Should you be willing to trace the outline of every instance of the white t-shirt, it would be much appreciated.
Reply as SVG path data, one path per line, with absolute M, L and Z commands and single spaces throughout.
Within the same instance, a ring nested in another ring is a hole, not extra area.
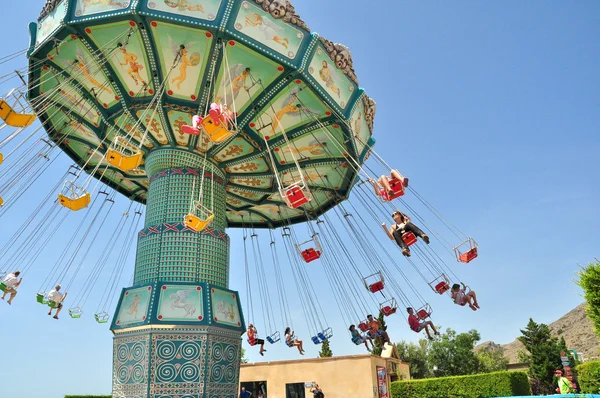
M 63 298 L 63 294 L 58 291 L 54 289 L 48 293 L 48 299 L 57 303 L 59 303 L 61 302 Z
M 6 284 L 8 288 L 12 288 L 17 282 L 18 280 L 14 273 L 10 273 L 12 274 L 8 274 L 4 279 L 3 282 L 6 283 Z

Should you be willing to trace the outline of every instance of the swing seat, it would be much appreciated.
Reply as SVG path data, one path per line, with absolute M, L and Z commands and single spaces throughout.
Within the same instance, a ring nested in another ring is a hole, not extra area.
M 88 206 L 91 201 L 91 197 L 89 193 L 86 193 L 80 196 L 74 198 L 66 196 L 61 193 L 58 196 L 58 200 L 61 205 L 73 211 L 77 211 L 82 209 Z
M 73 308 L 69 308 L 68 312 L 69 312 L 70 317 L 76 319 L 80 318 L 83 312 L 81 308 L 79 307 L 75 307 Z
M 200 134 L 200 130 L 197 128 L 192 127 L 194 126 L 184 125 L 181 128 L 181 132 L 185 134 L 187 134 L 197 136 Z
M 278 331 L 277 331 L 271 335 L 266 337 L 267 341 L 271 344 L 273 344 L 280 341 L 280 335 Z
M 381 308 L 382 313 L 386 316 L 389 316 L 395 313 L 396 313 L 397 309 L 396 307 L 393 307 L 389 305 L 387 305 Z
M 108 163 L 122 171 L 128 171 L 136 169 L 142 162 L 143 152 L 139 151 L 131 155 L 126 155 L 114 149 L 108 149 L 106 155 L 106 159 Z
M 362 338 L 364 337 L 362 336 L 357 336 L 359 337 L 355 337 L 351 339 L 352 341 L 355 345 L 359 345 L 363 344 Z
M 296 340 L 295 338 L 293 339 L 288 341 L 287 339 L 286 341 L 286 345 L 289 347 L 294 347 L 294 344 Z
M 383 281 L 379 281 L 369 285 L 369 291 L 373 293 L 376 293 L 384 289 L 384 285 Z
M 408 247 L 416 243 L 417 239 L 414 233 L 409 231 L 410 232 L 405 232 L 402 236 L 402 238 Z
M 468 263 L 478 257 L 478 251 L 477 247 L 473 247 L 473 248 L 464 253 L 460 254 L 459 257 L 459 261 L 461 262 Z
M 317 336 L 321 341 L 322 342 L 323 342 L 329 339 L 321 332 L 319 332 L 318 334 L 317 332 Z
M 313 198 L 307 190 L 306 194 L 298 185 L 293 185 L 285 189 L 284 193 L 283 198 L 287 205 L 291 208 L 297 208 L 305 204 Z
M 305 262 L 309 263 L 321 257 L 321 252 L 318 250 L 313 249 L 315 248 L 309 248 L 303 251 L 302 252 L 302 256 Z
M 1 196 L 0 198 L 0 207 L 3 205 L 4 201 Z
M 366 321 L 362 321 L 364 322 L 360 322 L 358 326 L 359 330 L 363 331 L 361 332 L 365 332 L 369 329 L 367 324 Z
M 30 114 L 22 113 L 18 113 L 5 101 L 0 98 L 0 118 L 8 125 L 12 127 L 22 128 L 26 127 L 30 125 L 35 121 L 36 117 L 35 113 Z
M 322 343 L 322 342 L 319 338 L 318 336 L 312 336 L 311 339 L 315 345 L 318 345 Z
M 184 222 L 184 226 L 188 227 L 196 232 L 200 232 L 206 228 L 210 225 L 214 218 L 214 214 L 210 214 L 206 219 L 203 219 L 190 213 L 185 217 Z
M 257 340 L 256 338 L 252 339 L 248 338 L 247 341 L 248 342 L 250 346 L 255 346 L 257 342 L 256 340 Z
M 328 328 L 324 330 L 320 333 L 318 333 L 318 337 L 323 341 L 328 340 L 333 336 L 333 332 L 331 327 L 328 327 Z
M 47 300 L 47 304 L 50 308 L 54 309 L 58 307 L 59 303 L 56 302 L 52 300 Z
M 442 295 L 447 292 L 450 288 L 450 286 L 446 281 L 442 281 L 435 285 L 434 289 L 438 294 Z
M 216 118 L 214 120 L 211 112 L 208 117 L 204 118 L 202 122 L 202 126 L 204 130 L 208 135 L 211 141 L 215 143 L 219 143 L 222 142 L 233 135 L 234 133 L 227 129 L 227 123 L 224 119 Z
M 425 305 L 416 311 L 416 314 L 419 319 L 424 320 L 430 317 L 432 312 L 432 311 L 431 307 L 427 304 L 425 304 Z
M 3 162 L 3 155 L 4 154 L 0 153 L 0 164 L 4 163 Z
M 6 292 L 7 286 L 7 284 L 3 282 L 1 283 L 0 284 L 0 291 L 5 292 Z
M 383 190 L 381 192 L 382 199 L 385 201 L 390 201 L 395 199 L 404 195 L 405 191 L 405 188 L 408 184 L 408 179 L 405 178 L 404 181 L 400 181 L 394 177 L 388 179 L 392 192 L 393 192 L 391 196 L 387 195 L 389 194 Z M 406 183 L 403 182 L 406 181 Z
M 48 301 L 44 294 L 45 293 L 37 293 L 36 296 L 36 301 L 41 304 L 46 305 L 48 304 Z
M 94 319 L 95 317 L 96 322 L 101 323 L 107 323 L 107 322 L 109 318 L 109 314 L 106 312 L 102 312 L 94 314 Z

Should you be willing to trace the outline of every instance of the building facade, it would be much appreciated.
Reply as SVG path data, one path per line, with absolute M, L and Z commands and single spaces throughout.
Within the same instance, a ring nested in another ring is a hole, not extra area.
M 399 360 L 395 350 L 390 349 L 381 357 L 369 354 L 283 361 L 266 362 L 242 364 L 240 371 L 240 388 L 244 387 L 252 393 L 252 398 L 260 397 L 259 393 L 262 389 L 264 398 L 312 398 L 311 387 L 313 382 L 318 384 L 327 398 L 391 398 L 390 389 L 390 382 L 398 380 L 408 380 L 410 376 L 408 363 Z

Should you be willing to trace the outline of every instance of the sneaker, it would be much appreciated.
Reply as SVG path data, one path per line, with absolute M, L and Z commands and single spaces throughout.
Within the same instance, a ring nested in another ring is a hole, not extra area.
M 405 188 L 409 186 L 408 185 L 409 179 L 406 177 L 404 177 L 403 182 L 402 180 L 403 185 Z
M 432 341 L 435 339 L 432 337 L 428 336 L 428 340 Z
M 411 255 L 409 249 L 403 249 L 402 252 L 403 255 L 407 257 L 411 257 L 409 256 Z
M 422 238 L 425 243 L 428 244 L 430 243 L 430 239 L 427 235 L 423 235 Z

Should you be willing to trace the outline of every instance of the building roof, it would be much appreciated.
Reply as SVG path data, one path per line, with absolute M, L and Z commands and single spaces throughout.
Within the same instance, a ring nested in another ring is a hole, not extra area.
M 241 367 L 259 366 L 270 365 L 278 365 L 294 363 L 299 363 L 322 362 L 353 359 L 357 360 L 371 357 L 380 358 L 376 356 L 371 354 L 356 354 L 358 355 L 337 356 L 322 358 L 308 358 L 289 360 L 273 361 L 269 361 L 249 363 L 242 363 Z M 397 350 L 396 353 L 396 357 L 384 357 L 382 352 L 381 358 L 385 360 L 392 359 L 398 362 L 403 362 L 397 356 Z

